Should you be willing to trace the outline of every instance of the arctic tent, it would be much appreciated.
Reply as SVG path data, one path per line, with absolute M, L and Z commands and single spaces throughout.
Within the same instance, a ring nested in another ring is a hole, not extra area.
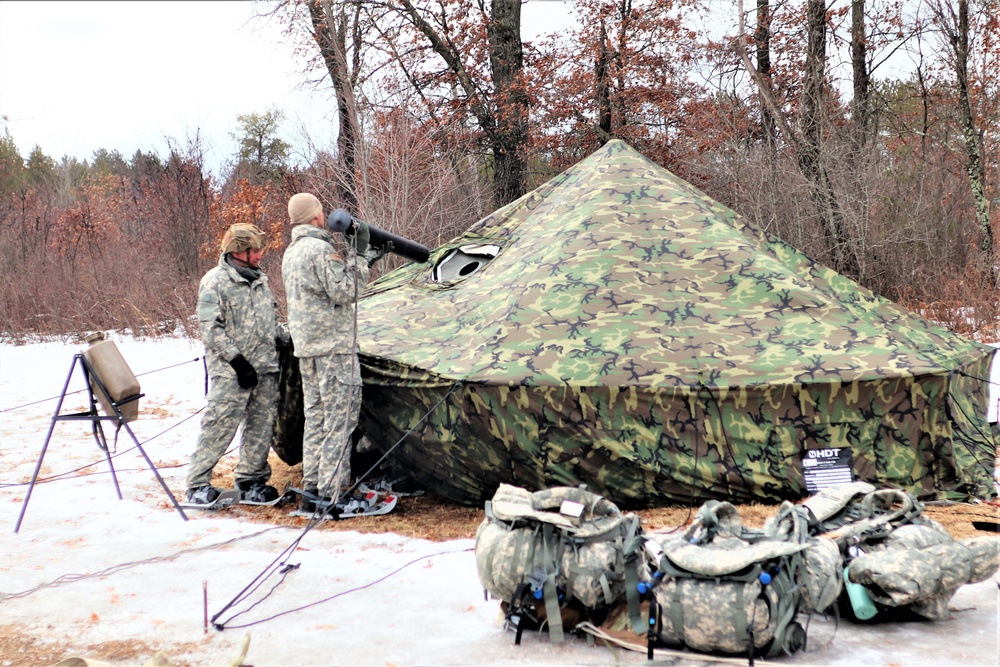
M 803 498 L 829 474 L 905 490 L 922 498 L 961 500 L 994 496 L 995 436 L 985 418 L 992 348 L 961 337 L 874 294 L 769 235 L 623 143 L 614 140 L 546 184 L 472 225 L 463 235 L 433 250 L 427 263 L 401 266 L 371 284 L 359 304 L 358 331 L 365 388 L 361 422 L 370 440 L 427 489 L 456 503 L 481 504 L 503 482 L 531 489 L 583 485 L 626 507 L 722 499 L 738 502 Z

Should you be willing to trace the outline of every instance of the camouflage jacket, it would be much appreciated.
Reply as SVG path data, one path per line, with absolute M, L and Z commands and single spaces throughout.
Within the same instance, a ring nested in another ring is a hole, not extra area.
M 205 274 L 199 285 L 197 317 L 203 342 L 205 346 L 208 371 L 211 377 L 234 373 L 228 362 L 241 353 L 259 373 L 277 372 L 279 368 L 276 342 L 288 340 L 288 333 L 278 320 L 277 306 L 265 273 L 251 283 L 228 264 L 224 254 L 219 257 L 218 265 Z
M 289 328 L 297 357 L 310 357 L 333 353 L 340 354 L 358 352 L 353 330 L 355 322 L 355 303 L 368 279 L 369 267 L 363 255 L 346 261 L 335 252 L 330 232 L 311 225 L 297 225 L 292 228 L 291 242 L 284 255 L 282 267 L 283 280 L 286 292 Z

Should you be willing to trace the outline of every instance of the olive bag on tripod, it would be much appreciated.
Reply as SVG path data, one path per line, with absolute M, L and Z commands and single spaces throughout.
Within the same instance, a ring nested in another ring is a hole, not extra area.
M 579 488 L 560 487 L 534 492 L 502 483 L 485 507 L 486 517 L 477 530 L 475 551 L 478 574 L 486 592 L 500 601 L 507 620 L 517 628 L 517 644 L 524 628 L 547 628 L 552 642 L 562 642 L 564 628 L 571 629 L 581 620 L 598 621 L 613 607 L 624 602 L 638 615 L 638 582 L 646 580 L 645 559 L 640 557 L 644 540 L 638 516 L 623 513 L 611 502 L 599 495 Z

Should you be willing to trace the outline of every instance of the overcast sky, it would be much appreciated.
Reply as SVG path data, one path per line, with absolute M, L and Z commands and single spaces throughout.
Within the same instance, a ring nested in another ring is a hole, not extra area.
M 138 150 L 166 155 L 168 138 L 183 147 L 197 131 L 203 140 L 208 168 L 217 174 L 223 162 L 235 152 L 234 132 L 239 114 L 262 113 L 275 106 L 286 112 L 283 137 L 301 150 L 303 133 L 298 129 L 304 123 L 312 140 L 322 146 L 334 142 L 333 101 L 329 88 L 319 91 L 304 88 L 303 58 L 294 56 L 292 44 L 282 41 L 278 22 L 254 19 L 254 2 L 215 1 L 47 2 L 3 0 L 0 4 L 0 115 L 24 158 L 38 144 L 44 153 L 58 160 L 65 155 L 88 160 L 97 149 L 117 150 L 128 159 Z M 565 25 L 569 10 L 562 0 L 530 0 L 522 12 L 526 39 L 537 25 L 543 32 Z

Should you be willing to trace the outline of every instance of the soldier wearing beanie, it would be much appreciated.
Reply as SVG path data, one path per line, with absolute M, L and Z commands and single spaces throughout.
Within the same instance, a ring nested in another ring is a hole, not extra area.
M 307 224 L 311 224 L 318 215 L 323 223 L 323 209 L 319 200 L 313 195 L 309 193 L 298 193 L 290 198 L 288 205 L 288 210 L 290 219 L 290 223 L 293 227 L 298 225 Z M 326 226 L 321 224 L 320 229 Z
M 345 259 L 334 248 L 332 234 L 326 227 L 322 204 L 311 193 L 297 193 L 288 202 L 289 219 L 292 226 L 290 244 L 283 255 L 282 272 L 286 292 L 289 329 L 301 372 L 305 423 L 303 438 L 303 488 L 308 494 L 303 496 L 301 509 L 312 512 L 316 507 L 310 496 L 337 501 L 347 488 L 351 477 L 350 464 L 351 436 L 357 424 L 361 402 L 362 386 L 355 329 L 355 303 L 369 277 L 369 262 L 365 255 L 368 249 L 369 231 L 366 223 L 358 223 L 354 236 L 355 248 Z
M 252 224 L 238 223 L 231 226 L 223 236 L 219 263 L 205 275 L 199 285 L 197 317 L 206 353 L 206 365 L 211 382 L 200 432 L 187 474 L 187 498 L 193 504 L 211 504 L 221 492 L 211 485 L 212 471 L 232 441 L 241 423 L 243 428 L 239 459 L 234 475 L 237 488 L 241 491 L 243 500 L 265 502 L 277 499 L 277 489 L 266 484 L 271 474 L 268 458 L 279 396 L 277 379 L 278 367 L 277 344 L 291 344 L 288 332 L 278 321 L 277 306 L 265 275 L 259 266 L 266 244 L 265 234 Z

